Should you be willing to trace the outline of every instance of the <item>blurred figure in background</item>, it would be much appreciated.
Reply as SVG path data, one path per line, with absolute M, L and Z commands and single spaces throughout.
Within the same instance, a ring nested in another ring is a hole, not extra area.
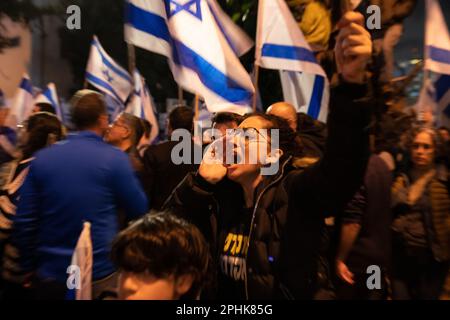
M 193 124 L 194 115 L 191 108 L 181 106 L 174 109 L 169 115 L 168 130 L 170 138 L 178 130 L 185 130 L 185 133 L 189 133 L 190 141 L 183 141 L 190 149 L 191 153 L 187 155 L 184 154 L 185 148 L 181 152 L 177 152 L 177 156 L 189 159 L 188 163 L 175 164 L 172 158 L 172 151 L 181 141 L 168 141 L 155 145 L 149 146 L 145 152 L 144 157 L 144 165 L 146 172 L 146 179 L 145 183 L 147 190 L 147 194 L 151 202 L 151 209 L 160 210 L 166 200 L 171 194 L 175 188 L 185 177 L 187 173 L 196 171 L 199 166 L 195 164 L 194 157 L 195 152 L 201 152 L 201 146 L 197 146 L 192 140 Z
M 103 137 L 108 128 L 108 117 L 103 96 L 95 91 L 83 90 L 77 92 L 71 101 L 71 119 L 78 131 L 65 141 L 37 153 L 21 191 L 21 196 L 16 214 L 13 219 L 14 226 L 10 241 L 18 250 L 20 268 L 29 275 L 35 291 L 35 299 L 64 299 L 67 294 L 67 269 L 70 265 L 73 252 L 85 221 L 90 222 L 93 249 L 92 298 L 102 296 L 104 291 L 115 291 L 117 283 L 115 269 L 110 259 L 111 242 L 118 231 L 118 209 L 122 207 L 129 220 L 139 217 L 148 210 L 148 204 L 145 194 L 134 174 L 127 155 L 103 141 Z
M 438 299 L 442 292 L 445 279 L 449 271 L 450 249 L 450 205 L 448 171 L 446 167 L 436 163 L 442 146 L 439 136 L 435 130 L 427 128 L 418 128 L 409 137 L 410 162 L 405 171 L 397 176 L 392 188 L 392 203 L 394 218 L 392 226 L 393 234 L 393 262 L 392 285 L 394 299 Z
M 2 188 L 0 192 L 0 259 L 1 263 L 0 267 L 5 299 L 18 299 L 26 297 L 26 291 L 21 287 L 24 280 L 24 274 L 20 271 L 19 258 L 16 254 L 16 250 L 8 242 L 13 226 L 12 219 L 16 212 L 16 207 L 20 197 L 20 190 L 28 174 L 30 166 L 34 158 L 35 153 L 44 148 L 49 146 L 63 138 L 63 134 L 62 125 L 55 115 L 45 112 L 39 112 L 31 116 L 26 123 L 26 142 L 21 151 L 21 158 L 16 161 L 12 167 L 5 185 Z
M 267 109 L 267 113 L 273 115 L 280 117 L 286 120 L 293 131 L 296 132 L 300 140 L 299 142 L 302 146 L 302 154 L 304 158 L 310 158 L 314 163 L 323 156 L 325 148 L 325 144 L 327 133 L 327 129 L 325 124 L 317 120 L 316 120 L 304 113 L 297 113 L 295 107 L 289 103 L 285 102 L 280 102 L 272 105 Z
M 297 21 L 301 30 L 305 36 L 306 40 L 309 44 L 314 52 L 319 52 L 328 49 L 328 45 L 331 31 L 331 15 L 324 1 L 320 0 L 288 0 L 287 2 Z
M 344 210 L 337 217 L 335 245 L 337 245 L 335 268 L 337 276 L 336 293 L 338 299 L 348 300 L 352 299 L 373 300 L 381 300 L 386 299 L 388 292 L 385 278 L 389 267 L 391 247 L 390 227 L 391 223 L 390 190 L 392 179 L 391 172 L 383 160 L 376 155 L 372 155 L 369 161 L 364 179 L 364 183 Z M 381 289 L 371 290 L 367 285 L 367 280 L 371 274 L 367 273 L 368 267 L 374 265 L 381 269 Z
M 138 145 L 144 133 L 144 129 L 141 119 L 131 114 L 124 112 L 118 115 L 118 116 L 110 126 L 105 135 L 105 141 L 121 150 L 127 154 L 134 169 L 140 179 L 143 180 L 143 163 L 138 151 Z

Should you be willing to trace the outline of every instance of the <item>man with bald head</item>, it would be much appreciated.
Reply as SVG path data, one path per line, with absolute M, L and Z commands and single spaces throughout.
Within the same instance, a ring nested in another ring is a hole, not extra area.
M 291 104 L 287 102 L 279 102 L 270 106 L 267 111 L 267 114 L 274 115 L 284 119 L 288 121 L 289 125 L 294 132 L 297 132 L 298 128 L 298 119 L 297 112 L 294 106 Z
M 303 113 L 298 113 L 295 107 L 291 104 L 287 102 L 279 102 L 270 106 L 267 110 L 268 114 L 277 116 L 286 120 L 289 124 L 292 130 L 297 133 L 298 136 L 301 140 L 303 147 L 302 153 L 307 157 L 318 158 L 322 157 L 326 138 L 326 125 L 314 119 L 308 115 Z

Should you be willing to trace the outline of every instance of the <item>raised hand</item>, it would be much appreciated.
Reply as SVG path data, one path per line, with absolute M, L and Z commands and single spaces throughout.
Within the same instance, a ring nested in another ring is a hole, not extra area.
M 336 60 L 338 71 L 345 81 L 353 83 L 364 83 L 367 66 L 371 58 L 372 52 L 372 42 L 370 34 L 364 27 L 364 18 L 360 13 L 349 11 L 342 17 L 337 26 L 340 30 L 336 40 L 335 53 Z
M 222 180 L 227 174 L 227 169 L 224 164 L 225 137 L 215 141 L 208 146 L 199 169 L 199 173 L 201 177 L 207 181 L 212 184 L 216 184 Z

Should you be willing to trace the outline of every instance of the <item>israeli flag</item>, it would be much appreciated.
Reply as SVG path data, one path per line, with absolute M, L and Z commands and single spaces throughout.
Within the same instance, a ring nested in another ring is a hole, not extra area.
M 418 119 L 423 121 L 424 114 L 428 113 L 433 115 L 433 125 L 450 127 L 450 75 L 446 75 L 432 74 L 430 78 L 426 80 L 422 89 L 417 104 L 414 106 L 418 114 Z
M 138 117 L 147 120 L 152 126 L 150 137 L 150 144 L 158 137 L 159 131 L 159 126 L 157 118 L 155 113 L 156 109 L 154 105 L 153 99 L 150 93 L 148 88 L 145 83 L 145 80 L 136 69 L 134 72 L 134 80 L 135 86 L 133 94 L 129 102 L 125 111 Z
M 23 123 L 31 114 L 34 106 L 33 91 L 33 87 L 29 75 L 25 74 L 21 82 L 13 102 L 12 102 L 10 110 L 7 117 L 5 121 L 5 126 L 9 127 L 15 130 L 17 126 Z
M 94 36 L 92 43 L 88 62 L 86 70 L 86 80 L 97 89 L 110 96 L 119 102 L 125 103 L 133 89 L 133 84 L 132 79 L 128 72 L 115 62 L 106 52 L 102 47 L 96 36 Z
M 256 64 L 267 69 L 285 70 L 310 73 L 326 77 L 325 73 L 322 68 L 317 62 L 315 56 L 288 7 L 284 0 L 259 0 L 256 51 Z
M 125 38 L 127 42 L 150 51 L 167 56 L 174 77 L 180 86 L 189 91 L 202 96 L 211 112 L 232 111 L 242 114 L 251 110 L 252 99 L 254 92 L 254 87 L 249 75 L 241 64 L 229 42 L 217 21 L 211 8 L 215 4 L 206 0 L 128 0 L 126 4 L 125 23 Z M 235 45 L 235 50 L 239 51 Z
M 285 101 L 295 106 L 298 112 L 306 113 L 313 118 L 322 122 L 326 123 L 328 115 L 329 93 L 330 95 L 329 84 L 326 77 L 312 74 L 289 71 L 280 71 L 280 76 L 284 98 Z
M 254 45 L 254 43 L 248 35 L 232 21 L 232 20 L 222 9 L 215 0 L 208 0 L 208 4 L 218 26 L 225 37 L 228 43 L 238 57 L 242 56 L 250 50 Z
M 450 37 L 448 29 L 438 1 L 436 0 L 426 0 L 426 8 L 427 12 L 426 17 L 425 44 L 425 64 L 424 68 L 437 73 L 450 75 Z
M 66 300 L 92 300 L 92 281 L 93 259 L 93 248 L 91 236 L 91 224 L 88 222 L 84 222 L 82 231 L 78 240 L 72 256 L 71 263 L 67 270 L 69 276 L 66 283 L 69 290 L 66 294 Z
M 284 0 L 260 0 L 258 11 L 257 41 L 256 46 L 255 63 L 263 68 L 279 70 L 285 101 L 295 106 L 298 112 L 304 112 L 316 119 L 325 122 L 328 115 L 329 91 L 329 83 L 324 71 L 317 61 L 308 43 Z
M 35 99 L 34 104 L 42 103 L 46 103 L 52 105 L 56 112 L 58 119 L 62 121 L 63 119 L 63 114 L 61 106 L 59 102 L 58 96 L 57 94 L 56 87 L 53 83 L 49 83 L 46 89 L 39 94 Z
M 436 111 L 437 109 L 437 126 L 445 126 L 450 129 L 450 75 L 440 75 L 434 84 L 435 92 L 435 99 L 437 106 Z

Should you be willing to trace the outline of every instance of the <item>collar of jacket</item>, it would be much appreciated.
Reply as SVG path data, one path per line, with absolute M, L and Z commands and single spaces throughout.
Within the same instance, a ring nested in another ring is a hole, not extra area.
M 92 139 L 100 141 L 103 141 L 103 138 L 97 134 L 91 131 L 85 130 L 87 131 L 82 131 L 71 134 L 70 133 L 68 139 Z

